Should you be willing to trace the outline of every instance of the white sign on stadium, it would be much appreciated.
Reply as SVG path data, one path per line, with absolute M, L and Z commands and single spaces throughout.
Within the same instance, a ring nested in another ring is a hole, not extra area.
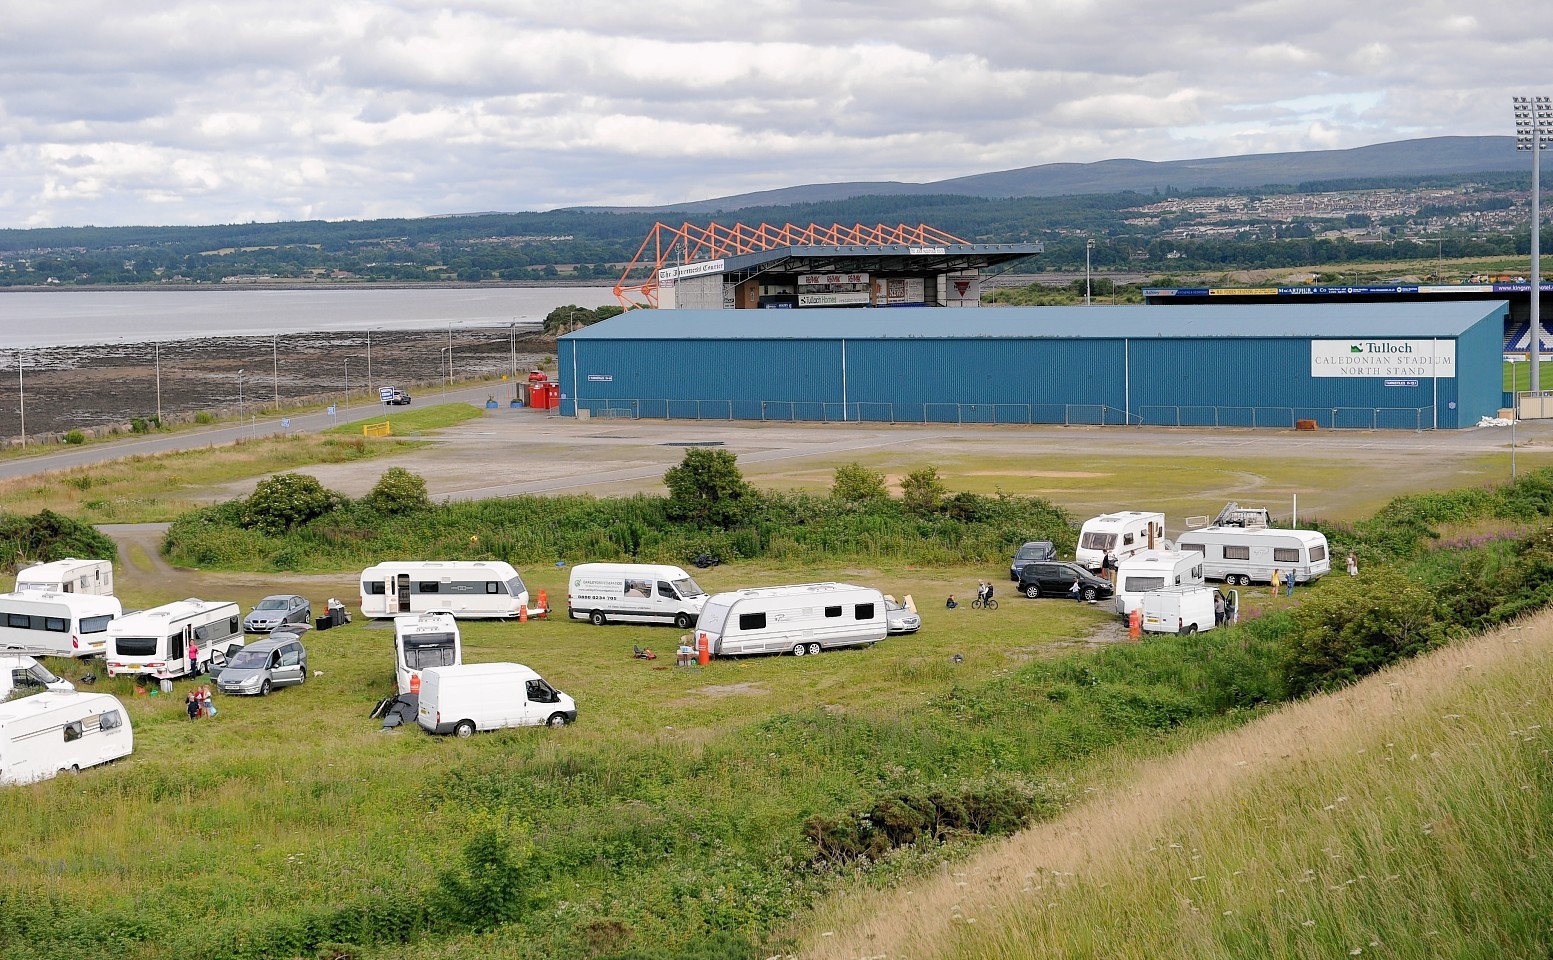
M 1424 377 L 1455 378 L 1456 345 L 1454 340 L 1355 340 L 1312 340 L 1311 345 L 1311 376 L 1330 378 L 1350 377 L 1363 378 L 1411 378 Z

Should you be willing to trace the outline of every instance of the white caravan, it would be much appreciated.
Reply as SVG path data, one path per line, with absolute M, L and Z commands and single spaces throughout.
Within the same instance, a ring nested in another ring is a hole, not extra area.
M 113 568 L 110 560 L 84 560 L 68 558 L 62 560 L 31 566 L 18 572 L 15 590 L 19 592 L 38 592 L 113 595 Z
M 120 602 L 116 597 L 83 594 L 15 592 L 0 595 L 0 654 L 22 654 L 34 656 L 83 657 L 106 652 L 109 625 L 123 612 Z
M 569 581 L 568 598 L 568 614 L 571 619 L 587 620 L 596 625 L 603 625 L 612 621 L 673 623 L 678 629 L 687 629 L 695 623 L 708 596 L 688 573 L 676 566 L 644 564 L 585 563 L 572 568 Z
M 50 690 L 58 692 L 68 692 L 74 690 L 73 684 L 55 675 L 31 656 L 0 656 L 0 703 L 22 693 Z
M 433 612 L 445 612 L 459 618 L 517 618 L 525 607 L 531 615 L 541 613 L 530 605 L 528 591 L 520 575 L 510 564 L 499 561 L 398 561 L 378 564 L 363 571 L 361 578 L 361 607 L 364 617 L 379 618 Z
M 1270 583 L 1274 569 L 1282 571 L 1281 576 L 1286 577 L 1293 571 L 1296 583 L 1310 583 L 1331 571 L 1327 540 L 1322 533 L 1308 530 L 1214 526 L 1182 534 L 1177 543 L 1178 549 L 1201 554 L 1205 579 L 1226 581 L 1231 584 Z
M 1111 551 L 1119 561 L 1140 552 L 1165 548 L 1164 538 L 1165 516 L 1162 512 L 1124 511 L 1090 518 L 1082 524 L 1074 561 L 1094 572 L 1100 570 L 1106 553 Z
M 883 595 L 875 589 L 839 583 L 820 583 L 747 589 L 714 595 L 707 600 L 697 626 L 697 635 L 706 637 L 713 657 L 790 651 L 796 656 L 816 654 L 827 648 L 875 643 L 886 638 L 888 626 Z
M 424 671 L 417 711 L 417 722 L 429 732 L 467 737 L 475 732 L 520 726 L 563 726 L 576 720 L 577 706 L 571 697 L 553 688 L 531 668 L 515 663 L 482 663 L 428 668 Z
M 1144 552 L 1121 561 L 1116 572 L 1114 601 L 1117 613 L 1125 617 L 1141 606 L 1142 595 L 1168 587 L 1199 585 L 1204 583 L 1202 556 L 1194 552 L 1153 550 Z
M 401 695 L 421 693 L 422 673 L 425 668 L 451 666 L 461 664 L 461 635 L 454 617 L 446 612 L 394 617 L 397 691 Z
M 106 658 L 109 676 L 148 675 L 164 678 L 196 675 L 207 671 L 214 657 L 219 666 L 245 645 L 241 623 L 241 611 L 236 603 L 189 598 L 127 615 L 109 625 Z M 192 661 L 188 653 L 191 643 L 196 647 Z
M 105 694 L 51 691 L 0 705 L 0 785 L 23 784 L 54 777 L 57 773 L 74 772 L 130 754 L 133 748 L 133 732 L 125 709 L 115 697 Z
M 1166 588 L 1143 594 L 1141 600 L 1141 628 L 1144 632 L 1193 634 L 1213 629 L 1218 623 L 1215 613 L 1215 598 L 1220 591 L 1205 584 Z M 1239 603 L 1238 592 L 1232 590 L 1225 593 L 1226 622 L 1232 622 Z

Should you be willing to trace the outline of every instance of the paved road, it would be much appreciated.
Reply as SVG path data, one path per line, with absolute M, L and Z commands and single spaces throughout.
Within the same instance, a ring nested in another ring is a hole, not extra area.
M 332 418 L 326 412 L 270 417 L 255 417 L 245 424 L 220 424 L 65 448 L 50 447 L 46 454 L 0 461 L 0 479 L 4 479 L 95 464 L 136 455 L 149 455 L 235 443 L 238 439 L 288 433 L 318 432 L 339 424 L 400 409 L 374 405 L 369 408 L 358 404 Z M 494 391 L 500 397 L 505 386 L 483 383 L 476 386 L 422 394 L 415 402 L 427 405 L 448 402 L 465 402 L 481 407 Z M 289 426 L 282 425 L 289 418 Z

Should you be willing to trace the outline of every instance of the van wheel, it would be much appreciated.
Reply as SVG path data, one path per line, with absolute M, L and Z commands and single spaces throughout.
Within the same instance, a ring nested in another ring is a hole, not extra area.
M 796 657 L 802 657 L 806 655 L 807 649 L 803 643 L 799 643 L 794 646 L 792 653 Z
M 1193 623 L 1185 626 L 1183 633 L 1188 636 L 1196 635 L 1197 629 L 1197 625 Z
M 822 649 L 821 644 L 817 642 L 808 644 L 808 654 L 816 656 L 820 654 Z
M 551 715 L 547 721 L 547 726 L 554 727 L 561 727 L 566 725 L 568 721 L 565 714 L 558 712 Z
M 691 619 L 688 614 L 681 612 L 675 617 L 674 624 L 676 628 L 681 630 L 688 629 L 691 625 Z
M 271 681 L 267 678 L 262 681 L 259 691 L 259 696 L 267 696 L 271 690 Z
M 453 731 L 454 735 L 460 738 L 468 738 L 472 736 L 476 729 L 474 723 L 470 720 L 462 720 L 456 724 Z
M 589 622 L 595 626 L 602 626 L 607 623 L 607 619 L 604 613 L 598 610 L 594 610 L 589 614 Z
M 1040 590 L 1038 585 L 1034 584 L 1030 584 L 1024 588 L 1024 594 L 1027 598 L 1036 599 L 1040 597 Z
M 1082 599 L 1086 601 L 1094 601 L 1097 596 L 1097 590 L 1093 587 L 1087 587 L 1082 590 Z

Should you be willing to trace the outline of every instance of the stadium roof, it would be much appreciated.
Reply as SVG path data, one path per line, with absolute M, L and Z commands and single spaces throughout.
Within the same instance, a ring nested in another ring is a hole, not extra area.
M 770 310 L 635 310 L 584 328 L 562 338 L 631 340 L 692 339 L 844 339 L 1083 338 L 1087 339 L 1154 338 L 1338 338 L 1371 337 L 1404 338 L 1455 337 L 1486 317 L 1505 314 L 1507 302 L 1445 302 L 1322 304 L 1237 304 L 1181 305 L 1168 309 L 1146 306 L 923 308 L 825 308 Z

